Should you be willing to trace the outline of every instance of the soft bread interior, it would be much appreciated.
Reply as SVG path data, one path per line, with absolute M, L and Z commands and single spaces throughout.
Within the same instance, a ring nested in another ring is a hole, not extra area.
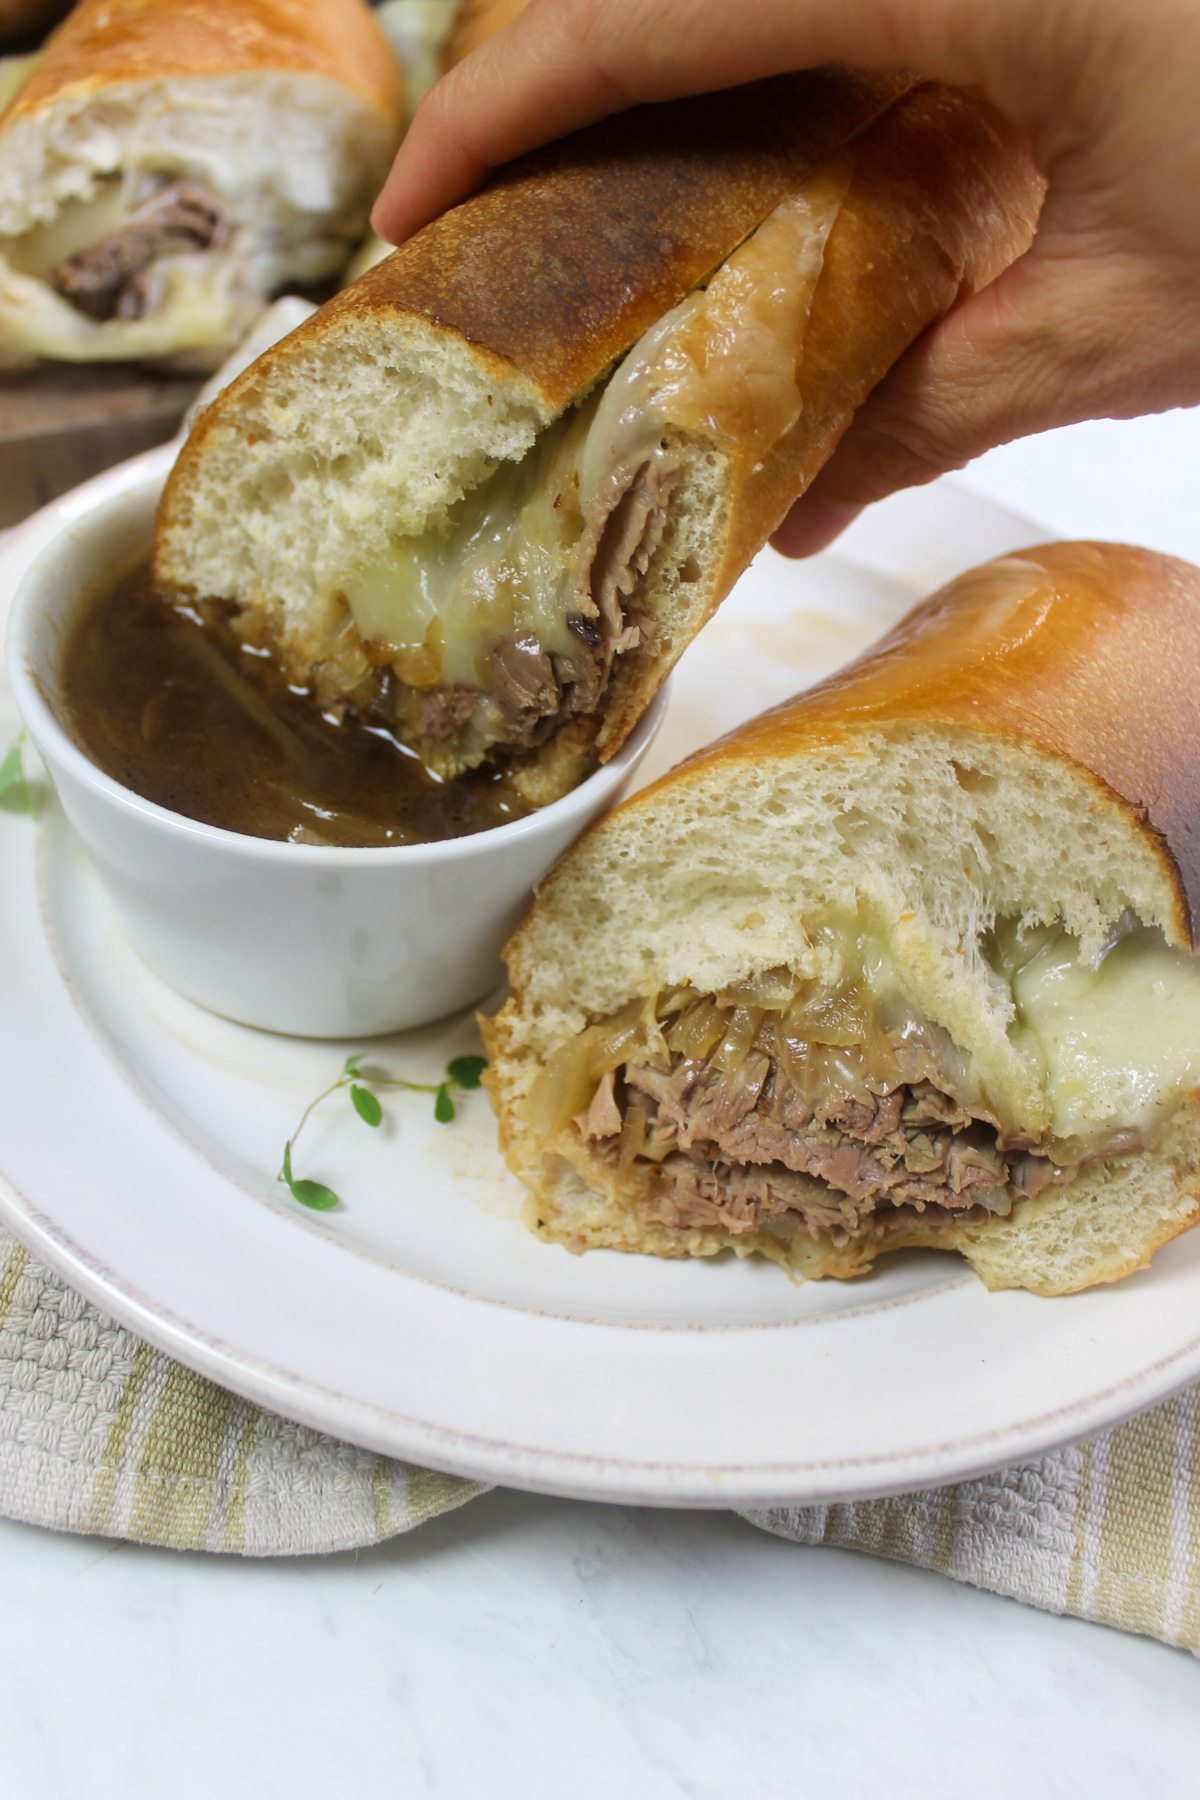
M 366 225 L 366 214 L 394 147 L 394 131 L 384 115 L 345 85 L 317 72 L 265 72 L 166 78 L 108 85 L 97 91 L 66 91 L 60 100 L 13 119 L 0 137 L 0 350 L 9 356 L 45 355 L 72 361 L 167 354 L 175 348 L 225 347 L 237 341 L 268 297 L 287 282 L 312 282 L 337 271 Z M 223 204 L 236 237 L 226 252 L 177 259 L 154 313 L 140 319 L 92 319 L 72 306 L 27 265 L 37 263 L 38 235 L 88 205 L 116 182 L 132 204 L 150 182 L 181 177 L 198 182 Z
M 1200 1079 L 1200 981 L 1195 958 L 1178 943 L 1175 896 L 1156 849 L 1112 794 L 1074 765 L 1022 743 L 962 728 L 896 724 L 856 730 L 787 758 L 707 760 L 647 792 L 594 830 L 554 873 L 507 952 L 514 997 L 484 1030 L 494 1062 L 488 1076 L 507 1157 L 532 1191 L 527 1221 L 542 1234 L 577 1250 L 593 1244 L 670 1255 L 760 1250 L 804 1274 L 854 1275 L 882 1250 L 925 1243 L 961 1248 L 991 1285 L 1060 1292 L 1128 1272 L 1200 1211 L 1200 1108 L 1188 1095 Z M 1154 1152 L 1092 1162 L 993 1219 L 980 1214 L 930 1226 L 909 1211 L 884 1238 L 812 1231 L 775 1221 L 764 1231 L 669 1223 L 648 1204 L 650 1170 L 593 1141 L 576 1120 L 545 1130 L 544 1071 L 582 1032 L 643 998 L 681 987 L 713 996 L 784 969 L 830 992 L 858 977 L 863 942 L 867 958 L 887 957 L 916 1013 L 943 1029 L 968 1058 L 969 1085 L 1012 1139 L 1069 1128 L 1085 1149 L 1134 1126 Z M 1075 964 L 1069 972 L 1114 1048 L 1112 1072 L 1100 1061 L 1081 1094 L 1076 1066 L 1065 1103 L 1049 992 L 1007 979 L 994 934 L 999 921 L 1011 932 L 1055 925 Z M 1154 1058 L 1172 1028 L 1180 1035 L 1161 1093 L 1126 1092 L 1120 1050 Z M 866 923 L 864 939 L 822 928 L 850 917 Z M 1124 959 L 1126 988 L 1109 978 Z
M 505 460 L 521 459 L 554 414 L 534 384 L 496 357 L 481 367 L 479 355 L 457 334 L 408 317 L 376 316 L 349 319 L 336 337 L 304 328 L 290 339 L 289 354 L 266 374 L 252 367 L 241 380 L 236 414 L 204 421 L 204 455 L 156 537 L 156 576 L 161 583 L 215 596 L 236 596 L 245 611 L 271 619 L 275 644 L 295 668 L 306 669 L 322 655 L 345 615 L 344 589 L 360 570 L 385 559 L 395 534 L 417 535 Z

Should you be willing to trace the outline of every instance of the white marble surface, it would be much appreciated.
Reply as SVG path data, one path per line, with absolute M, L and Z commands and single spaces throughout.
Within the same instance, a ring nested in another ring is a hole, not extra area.
M 935 1800 L 1193 1795 L 1200 1789 L 1200 1667 L 1191 1656 L 1099 1627 L 1048 1617 L 918 1570 L 772 1540 L 731 1516 L 638 1511 L 496 1493 L 403 1539 L 356 1556 L 254 1564 L 62 1537 L 0 1522 L 0 1784 L 6 1800 L 206 1800 L 215 1795 L 327 1799 L 356 1791 L 487 1799 L 766 1800 L 800 1795 Z M 1079 427 L 995 452 L 968 472 L 973 486 L 1017 509 L 1052 519 L 1062 534 L 1123 537 L 1200 560 L 1200 412 Z
M 1200 1667 L 1186 1654 L 1075 1621 L 1053 1619 L 918 1570 L 775 1541 L 730 1515 L 654 1513 L 496 1493 L 408 1537 L 354 1556 L 254 1564 L 63 1538 L 12 1525 L 0 1527 L 0 1723 L 5 1793 L 15 1800 L 205 1800 L 214 1795 L 321 1800 L 357 1793 L 481 1800 L 788 1800 L 815 1794 L 826 1800 L 1013 1800 L 1013 1796 L 1192 1798 L 1200 1764 Z

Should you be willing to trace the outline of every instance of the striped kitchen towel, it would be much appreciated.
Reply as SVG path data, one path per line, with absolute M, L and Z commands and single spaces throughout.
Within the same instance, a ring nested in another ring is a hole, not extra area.
M 795 1542 L 855 1549 L 915 1564 L 1055 1613 L 1069 1613 L 1200 1652 L 1200 1438 L 1197 1423 L 1199 1389 L 1193 1385 L 1160 1405 L 1091 1439 L 976 1480 L 896 1497 L 823 1506 L 771 1508 L 742 1514 L 752 1523 Z
M 481 1486 L 374 1455 L 257 1409 L 158 1353 L 82 1299 L 6 1234 L 0 1231 L 0 1514 L 29 1523 L 168 1546 L 266 1557 L 362 1547 L 411 1528 L 484 1492 Z M 778 1508 L 744 1514 L 754 1524 L 799 1543 L 835 1545 L 908 1561 L 1054 1612 L 1066 1612 L 1200 1650 L 1200 1439 L 1196 1388 L 1100 1436 L 996 1475 L 903 1497 L 823 1507 Z
M 173 1547 L 266 1556 L 324 1552 L 361 1547 L 412 1528 L 484 1491 L 479 1485 L 380 1457 L 260 1410 L 161 1354 L 106 1317 L 0 1230 L 0 1514 L 25 1522 Z

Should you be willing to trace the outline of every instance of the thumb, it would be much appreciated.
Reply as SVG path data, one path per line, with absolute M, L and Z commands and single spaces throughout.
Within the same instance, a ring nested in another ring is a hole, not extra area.
M 1132 416 L 1200 400 L 1200 298 L 1191 272 L 1172 273 L 1127 250 L 1116 249 L 1098 235 L 1094 245 L 1039 237 L 1033 248 L 991 285 L 961 301 L 906 352 L 858 410 L 832 457 L 771 539 L 784 555 L 807 556 L 825 547 L 870 503 L 905 487 L 926 483 L 1003 442 L 1087 418 Z M 1191 367 L 1192 395 L 1181 391 L 1181 368 Z

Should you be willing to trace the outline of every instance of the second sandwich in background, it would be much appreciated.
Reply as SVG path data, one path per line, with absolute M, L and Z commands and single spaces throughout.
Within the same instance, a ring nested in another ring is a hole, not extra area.
M 211 368 L 241 340 L 270 298 L 288 285 L 317 283 L 338 272 L 359 237 L 400 135 L 401 109 L 395 56 L 363 0 L 159 0 L 83 0 L 24 68 L 22 85 L 0 102 L 0 366 L 37 358 L 71 362 L 185 359 L 191 368 Z

